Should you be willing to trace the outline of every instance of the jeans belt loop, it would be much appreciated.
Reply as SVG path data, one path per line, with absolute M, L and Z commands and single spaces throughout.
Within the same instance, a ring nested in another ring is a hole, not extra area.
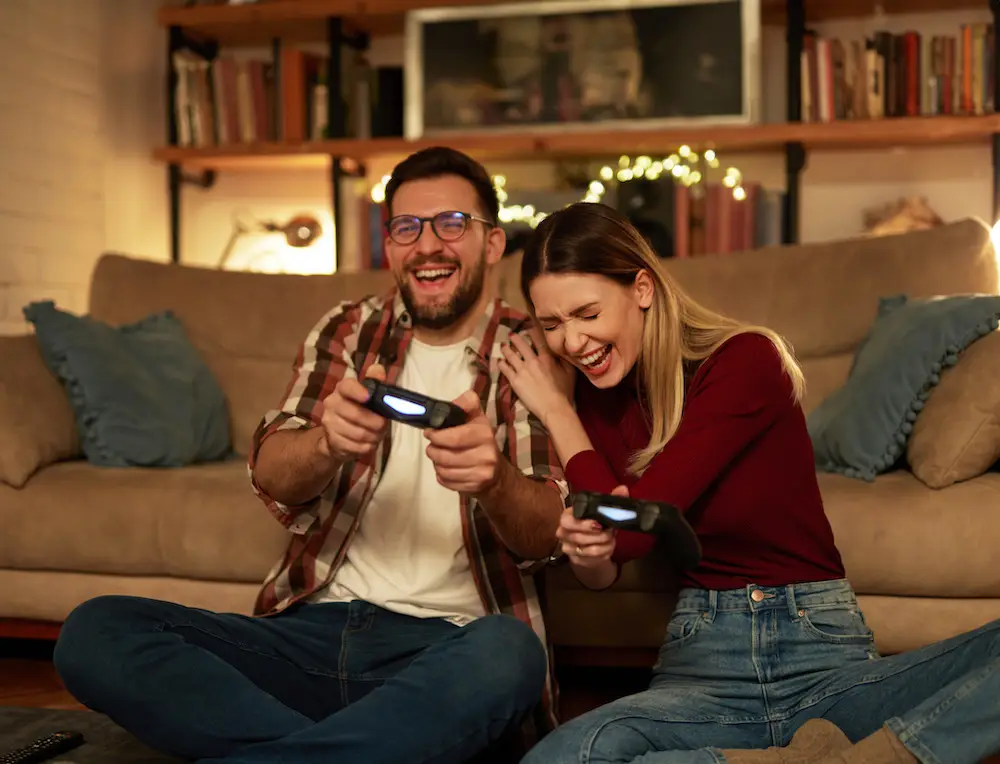
M 718 611 L 718 591 L 714 589 L 708 591 L 708 610 L 704 616 L 709 623 L 714 622 Z
M 797 620 L 799 617 L 799 609 L 795 597 L 795 586 L 790 584 L 786 586 L 786 600 L 789 616 L 793 620 Z

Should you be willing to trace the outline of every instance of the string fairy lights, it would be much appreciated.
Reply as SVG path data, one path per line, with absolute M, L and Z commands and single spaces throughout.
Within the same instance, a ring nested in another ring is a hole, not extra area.
M 645 154 L 634 158 L 627 155 L 620 156 L 616 165 L 609 164 L 601 167 L 597 177 L 589 182 L 581 201 L 593 203 L 600 202 L 612 184 L 622 184 L 641 179 L 654 181 L 666 174 L 670 174 L 675 182 L 692 189 L 697 193 L 703 193 L 708 171 L 720 168 L 721 164 L 715 151 L 710 148 L 701 153 L 696 152 L 689 146 L 683 145 L 676 152 L 665 158 L 655 159 Z M 499 203 L 499 218 L 502 223 L 527 223 L 533 230 L 549 213 L 538 210 L 532 205 L 508 205 L 507 179 L 504 175 L 494 174 L 492 179 Z M 735 166 L 726 167 L 721 183 L 732 191 L 734 199 L 741 201 L 746 199 L 742 173 Z M 385 175 L 371 188 L 371 200 L 380 205 L 385 199 L 385 188 L 391 176 Z

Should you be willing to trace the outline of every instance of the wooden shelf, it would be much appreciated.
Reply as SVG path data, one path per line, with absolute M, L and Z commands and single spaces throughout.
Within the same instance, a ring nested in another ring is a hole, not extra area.
M 348 31 L 366 31 L 375 36 L 402 34 L 405 12 L 422 8 L 496 4 L 500 2 L 531 2 L 531 0 L 265 0 L 261 2 L 235 6 L 217 5 L 184 7 L 164 6 L 158 10 L 158 22 L 162 27 L 179 26 L 193 36 L 215 40 L 224 45 L 265 45 L 276 37 L 291 42 L 321 42 L 326 40 L 326 19 L 334 16 L 342 18 Z M 876 0 L 805 0 L 806 23 L 834 19 L 871 17 Z M 987 0 L 881 0 L 886 14 L 952 11 L 988 8 Z M 786 0 L 762 0 L 762 22 L 766 24 L 784 24 Z
M 824 21 L 853 18 L 869 19 L 873 17 L 876 0 L 804 0 L 805 19 L 807 24 Z M 884 13 L 890 15 L 977 10 L 989 10 L 988 0 L 881 0 Z M 768 24 L 784 24 L 786 19 L 787 0 L 761 0 L 762 14 L 762 22 Z
M 620 154 L 665 156 L 685 144 L 699 150 L 709 148 L 727 152 L 781 150 L 787 142 L 801 142 L 807 150 L 842 150 L 988 143 L 994 133 L 1000 133 L 1000 114 L 979 116 L 942 116 L 798 124 L 792 123 L 651 130 L 628 129 L 539 133 L 523 132 L 480 136 L 466 134 L 411 141 L 396 139 L 349 140 L 297 143 L 264 143 L 203 148 L 162 147 L 153 153 L 157 161 L 180 164 L 191 169 L 236 169 L 240 170 L 315 167 L 327 166 L 330 156 L 339 156 L 361 162 L 377 158 L 401 158 L 414 150 L 433 145 L 448 145 L 485 161 L 540 159 L 595 159 L 616 157 Z
M 244 46 L 269 44 L 275 37 L 290 42 L 324 42 L 327 38 L 325 19 L 341 16 L 348 31 L 365 31 L 374 36 L 398 35 L 403 33 L 406 12 L 422 8 L 497 4 L 501 0 L 267 0 L 263 2 L 234 6 L 223 5 L 183 7 L 169 6 L 161 7 L 158 12 L 158 22 L 162 27 L 179 26 L 193 36 L 218 41 L 221 45 Z M 528 3 L 532 0 L 503 0 Z

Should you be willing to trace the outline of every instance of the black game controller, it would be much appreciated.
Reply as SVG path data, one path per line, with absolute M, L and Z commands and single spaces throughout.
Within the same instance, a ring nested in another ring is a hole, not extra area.
M 573 497 L 573 514 L 576 519 L 594 520 L 604 527 L 641 532 L 658 536 L 667 547 L 670 560 L 682 570 L 694 569 L 700 563 L 702 554 L 700 542 L 696 534 L 679 509 L 671 504 L 584 491 L 575 493 Z
M 366 379 L 361 383 L 370 393 L 368 401 L 362 405 L 384 418 L 426 429 L 444 429 L 464 424 L 467 420 L 465 412 L 460 408 L 452 403 L 436 399 L 373 379 Z

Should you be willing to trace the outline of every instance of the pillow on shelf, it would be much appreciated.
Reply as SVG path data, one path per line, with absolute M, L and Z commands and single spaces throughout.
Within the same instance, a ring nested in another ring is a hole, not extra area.
M 49 464 L 82 456 L 73 410 L 60 381 L 45 364 L 34 334 L 0 337 L 0 419 L 3 423 L 3 436 L 0 440 L 0 481 L 16 488 L 24 486 L 35 472 Z
M 994 332 L 974 343 L 964 352 L 955 366 L 944 371 L 939 382 L 914 423 L 907 449 L 907 458 L 913 474 L 929 487 L 937 489 L 981 475 L 1000 459 L 1000 333 Z
M 1000 318 L 1000 295 L 966 295 L 909 300 L 904 294 L 881 299 L 878 315 L 868 335 L 858 349 L 846 384 L 810 413 L 807 420 L 818 469 L 867 480 L 893 468 L 905 451 L 915 422 L 934 386 L 939 383 L 942 369 L 955 364 L 960 353 L 971 344 L 996 329 Z
M 178 467 L 194 463 L 225 459 L 230 454 L 229 417 L 226 401 L 219 385 L 187 337 L 181 324 L 170 312 L 156 313 L 132 324 L 116 327 L 60 310 L 50 301 L 33 303 L 23 308 L 24 315 L 35 327 L 37 340 L 46 364 L 65 385 L 75 415 L 84 454 L 89 462 L 102 466 Z

